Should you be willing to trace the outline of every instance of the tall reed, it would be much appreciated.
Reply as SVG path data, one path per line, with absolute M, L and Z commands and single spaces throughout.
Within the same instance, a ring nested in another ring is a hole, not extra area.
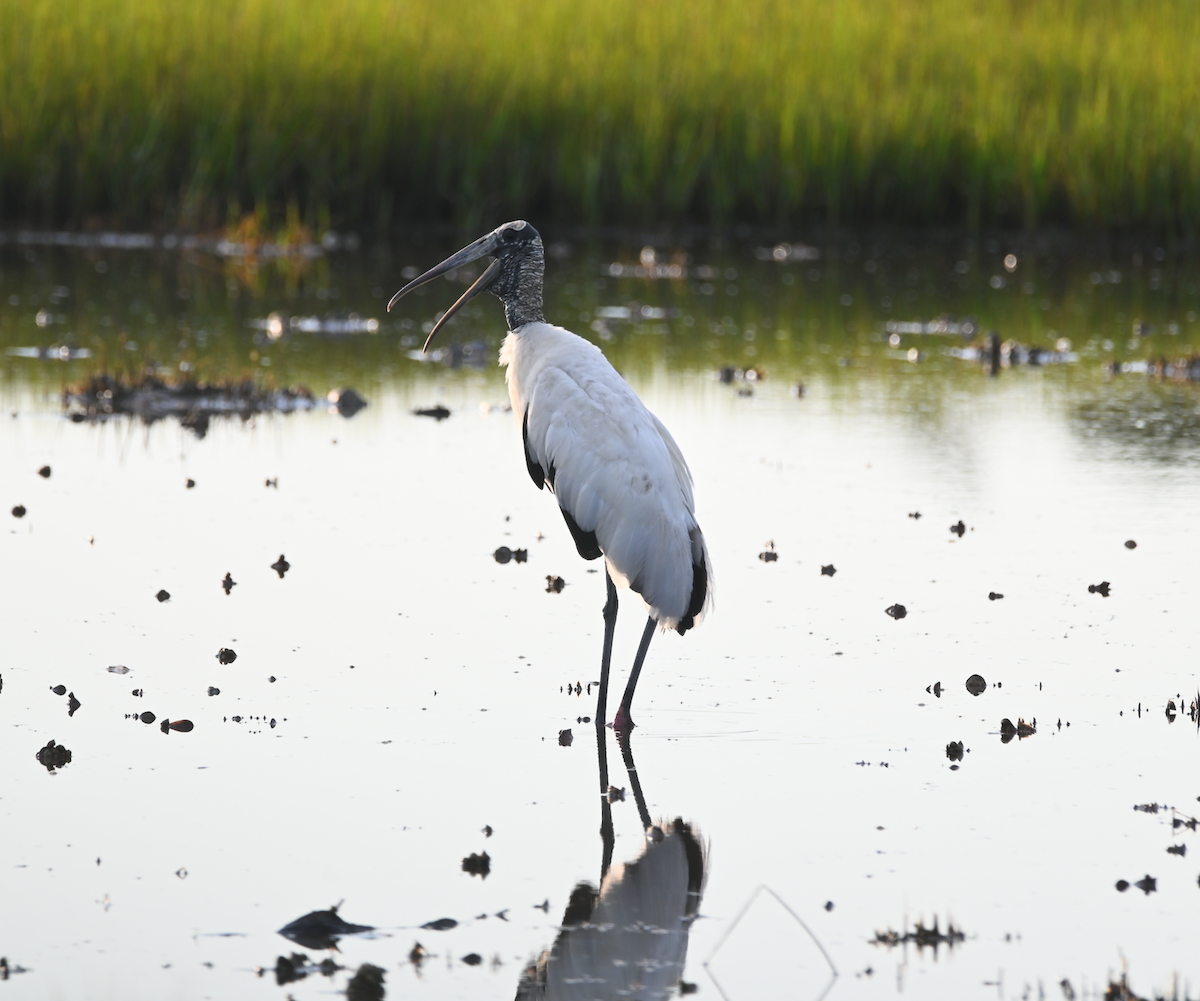
M 9 223 L 209 226 L 253 209 L 283 220 L 290 205 L 309 222 L 367 225 L 439 218 L 477 227 L 519 214 L 571 222 L 942 223 L 1147 228 L 1191 235 L 1200 220 L 1200 4 L 1188 0 L 749 0 L 651 4 L 622 0 L 236 0 L 0 0 L 0 211 Z

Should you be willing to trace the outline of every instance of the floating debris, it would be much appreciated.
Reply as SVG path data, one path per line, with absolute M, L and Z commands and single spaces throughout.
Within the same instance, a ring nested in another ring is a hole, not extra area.
M 27 510 L 24 505 L 18 504 L 11 509 L 12 516 L 19 519 L 24 517 L 27 512 Z
M 420 926 L 424 930 L 444 931 L 457 927 L 458 923 L 455 919 L 449 918 L 441 918 L 426 923 Z
M 72 752 L 62 745 L 58 745 L 52 738 L 45 746 L 37 751 L 35 757 L 46 768 L 48 772 L 53 773 L 56 769 L 60 769 L 72 761 Z
M 193 489 L 196 485 L 195 480 L 189 477 L 186 481 L 185 486 L 186 489 Z
M 148 725 L 154 723 L 156 719 L 156 715 L 153 712 L 147 711 L 141 714 L 137 717 L 143 723 Z
M 1187 847 L 1185 843 L 1180 845 L 1170 846 L 1166 849 L 1167 853 L 1182 857 L 1186 856 Z
M 306 954 L 293 953 L 290 957 L 278 957 L 274 971 L 277 983 L 281 986 L 304 979 L 310 974 L 318 974 L 329 977 L 341 969 L 331 958 L 327 958 L 319 964 L 313 965 Z M 260 967 L 259 972 L 260 976 L 264 972 Z
M 1123 879 L 1121 879 L 1116 882 L 1115 886 L 1118 891 L 1123 893 L 1129 888 L 1130 884 L 1129 882 Z
M 1000 724 L 1000 730 L 1002 743 L 1009 743 L 1014 736 L 1023 739 L 1036 734 L 1036 718 L 1031 723 L 1027 723 L 1020 717 L 1015 726 L 1009 718 L 1003 718 Z
M 837 571 L 833 564 L 821 566 L 820 573 L 825 576 L 833 577 Z
M 560 746 L 571 746 L 573 742 L 573 734 L 572 729 L 568 728 L 559 731 L 558 736 L 558 742 Z
M 75 696 L 73 692 L 68 692 L 68 715 L 72 718 L 76 711 L 81 707 L 81 703 Z
M 988 597 L 990 601 L 1000 600 L 1004 598 L 1004 594 L 992 591 L 994 592 L 989 592 Z
M 500 564 L 506 564 L 511 561 L 521 564 L 526 563 L 528 558 L 528 553 L 527 549 L 521 549 L 513 550 L 505 546 L 500 546 L 493 554 L 495 561 Z
M 765 550 L 758 555 L 759 560 L 768 563 L 778 561 L 778 555 L 775 550 L 774 540 L 770 540 L 765 546 Z
M 966 529 L 964 522 L 960 519 L 956 524 L 950 526 L 950 532 L 956 534 L 960 539 L 964 536 Z
M 237 659 L 237 655 L 235 651 L 229 648 L 221 647 L 215 656 L 222 665 L 227 665 L 231 664 Z
M 118 664 L 119 665 L 111 665 L 106 668 L 108 672 L 120 675 L 124 675 L 130 673 L 130 670 L 127 666 Z
M 168 727 L 172 730 L 185 733 L 190 732 L 194 729 L 194 724 L 189 720 L 184 719 L 170 722 Z
M 438 422 L 449 417 L 452 413 L 444 406 L 439 404 L 434 407 L 428 408 L 418 408 L 413 410 L 412 413 L 417 416 L 429 417 Z
M 382 968 L 369 963 L 363 963 L 348 983 L 345 994 L 348 1001 L 383 1001 L 385 994 L 384 982 L 385 972 Z
M 346 935 L 372 931 L 375 927 L 348 923 L 337 914 L 341 903 L 326 910 L 310 912 L 279 929 L 278 934 L 304 947 L 314 949 L 334 949 L 339 938 Z
M 132 696 L 139 698 L 144 696 L 144 689 L 138 688 L 131 691 Z
M 1099 593 L 1102 597 L 1107 598 L 1110 593 L 1110 583 L 1106 581 L 1102 581 L 1100 584 L 1087 586 L 1089 593 Z
M 169 383 L 155 374 L 147 373 L 136 379 L 130 380 L 104 373 L 91 375 L 83 384 L 64 390 L 63 409 L 73 422 L 98 422 L 120 415 L 136 416 L 148 425 L 168 417 L 175 417 L 199 438 L 205 437 L 213 417 L 237 417 L 245 421 L 259 414 L 313 410 L 319 405 L 308 387 L 271 388 L 248 379 L 215 383 L 199 383 L 189 379 Z
M 964 745 L 962 741 L 957 741 L 948 743 L 945 750 L 946 756 L 950 761 L 955 762 L 962 761 L 964 753 Z
M 885 613 L 894 619 L 899 620 L 905 618 L 907 614 L 907 610 L 904 605 L 897 603 L 885 609 Z
M 46 479 L 50 478 L 51 474 L 51 468 L 49 465 L 45 465 L 37 470 L 38 475 Z
M 926 687 L 926 692 L 934 695 L 935 697 L 940 698 L 943 690 L 940 681 Z
M 164 589 L 160 589 L 155 596 L 158 602 L 162 603 L 170 600 L 171 594 Z
M 471 953 L 466 956 L 462 957 L 461 962 L 469 966 L 477 966 L 483 963 L 482 957 L 476 953 Z
M 1132 885 L 1141 890 L 1147 895 L 1157 891 L 1156 878 L 1147 875 L 1143 878 Z
M 551 575 L 547 575 L 546 580 L 547 584 L 546 589 L 546 593 L 561 593 L 566 585 L 564 579 L 558 576 Z
M 885 946 L 889 948 L 904 944 L 915 944 L 919 950 L 929 946 L 936 952 L 939 945 L 945 945 L 950 948 L 965 941 L 965 934 L 950 923 L 945 934 L 940 931 L 936 916 L 932 926 L 927 928 L 918 920 L 915 930 L 900 933 L 889 929 L 885 932 L 876 932 L 871 944 Z
M 65 685 L 60 684 L 51 688 L 51 691 L 58 696 L 62 696 L 66 694 L 67 690 Z
M 348 419 L 352 417 L 368 405 L 366 400 L 352 388 L 347 387 L 343 389 L 330 391 L 327 395 L 327 399 L 339 415 Z
M 978 674 L 972 674 L 966 681 L 965 685 L 968 692 L 976 697 L 986 691 L 987 684 L 984 678 Z
M 911 519 L 918 520 L 922 517 L 921 511 L 915 511 L 913 512 L 909 512 L 907 516 Z
M 232 579 L 231 573 L 227 572 L 227 573 L 222 581 L 221 585 L 227 596 L 231 593 L 232 588 L 236 586 L 236 582 Z
M 479 854 L 473 853 L 462 860 L 462 871 L 474 876 L 476 875 L 484 879 L 490 874 L 490 858 L 487 852 L 485 851 Z
M 1124 542 L 1124 547 L 1130 550 L 1137 549 L 1137 542 L 1131 539 Z
M 284 554 L 281 553 L 278 560 L 269 567 L 276 571 L 280 579 L 283 579 L 285 574 L 292 566 L 286 560 Z

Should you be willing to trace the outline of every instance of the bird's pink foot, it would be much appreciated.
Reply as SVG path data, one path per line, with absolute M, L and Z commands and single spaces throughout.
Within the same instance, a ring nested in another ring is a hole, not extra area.
M 612 724 L 613 729 L 619 733 L 628 733 L 633 729 L 635 725 L 626 706 L 623 705 L 619 707 Z

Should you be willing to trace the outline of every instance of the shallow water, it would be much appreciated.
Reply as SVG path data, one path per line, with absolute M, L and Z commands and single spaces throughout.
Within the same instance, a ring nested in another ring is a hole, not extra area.
M 342 989 L 363 962 L 384 968 L 388 998 L 505 998 L 557 934 L 573 888 L 600 880 L 604 860 L 591 683 L 598 673 L 603 577 L 580 560 L 551 499 L 531 488 L 494 354 L 503 331 L 499 305 L 482 299 L 446 333 L 479 367 L 411 359 L 425 326 L 459 294 L 438 282 L 390 317 L 381 309 L 408 267 L 430 267 L 456 246 L 440 241 L 286 264 L 109 248 L 53 249 L 10 241 L 0 248 L 0 508 L 25 507 L 0 536 L 3 866 L 0 952 L 15 970 L 1 989 L 13 998 L 315 998 Z M 822 248 L 819 260 L 761 260 L 752 243 L 661 248 L 651 267 L 680 265 L 687 279 L 638 277 L 640 242 L 552 247 L 547 316 L 597 340 L 688 455 L 716 574 L 716 612 L 696 632 L 655 638 L 636 699 L 632 753 L 651 820 L 690 822 L 709 853 L 700 916 L 685 933 L 685 979 L 705 997 L 1003 997 L 1097 995 L 1123 970 L 1137 993 L 1200 991 L 1200 846 L 1185 821 L 1200 814 L 1197 768 L 1194 514 L 1200 475 L 1200 387 L 1106 370 L 1106 363 L 1191 355 L 1198 336 L 1195 262 L 993 244 Z M 202 438 L 172 419 L 72 423 L 62 417 L 61 390 L 102 364 L 220 379 L 248 372 L 318 396 L 352 385 L 370 404 L 350 420 L 326 410 L 213 420 Z M 1063 364 L 1003 369 L 997 377 L 948 353 L 963 337 L 889 332 L 886 323 L 970 316 L 978 330 L 1079 356 Z M 377 930 L 341 939 L 337 974 L 276 985 L 275 957 L 304 951 L 276 930 L 344 899 L 340 917 Z M 608 779 L 627 794 L 612 805 L 614 867 L 651 853 L 621 751 L 606 730 Z M 376 333 L 330 337 L 298 328 L 272 340 L 268 317 L 323 317 L 379 319 Z M 936 921 L 966 937 L 937 949 L 872 944 L 877 934 Z M 641 606 L 624 593 L 614 663 L 621 686 L 644 620 Z M 69 345 L 92 353 L 73 362 L 23 356 L 9 349 Z M 53 739 L 72 753 L 52 774 L 33 755 Z M 1037 722 L 1034 735 L 1002 741 L 1001 720 Z M 716 370 L 754 366 L 766 377 L 721 383 Z M 528 563 L 496 563 L 496 547 L 528 548 Z M 487 879 L 462 871 L 464 858 L 487 851 Z M 439 422 L 411 412 L 438 402 L 452 413 Z M 184 719 L 195 729 L 162 733 L 159 722 Z M 459 922 L 447 932 L 419 927 L 444 916 Z M 1155 892 L 1114 887 L 1150 876 Z

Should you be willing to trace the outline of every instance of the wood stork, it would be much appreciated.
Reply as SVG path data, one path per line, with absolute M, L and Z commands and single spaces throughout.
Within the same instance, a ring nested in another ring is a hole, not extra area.
M 521 428 L 527 469 L 535 485 L 553 491 L 580 555 L 588 561 L 605 556 L 607 600 L 603 612 L 605 627 L 596 720 L 603 725 L 617 609 L 616 584 L 640 593 L 650 613 L 613 727 L 627 733 L 633 726 L 629 708 L 655 626 L 684 634 L 701 620 L 711 604 L 712 574 L 704 537 L 696 520 L 691 476 L 681 451 L 663 424 L 649 411 L 595 345 L 543 319 L 544 250 L 540 236 L 531 224 L 519 219 L 498 227 L 407 284 L 388 302 L 389 311 L 404 294 L 451 271 L 485 257 L 494 258 L 470 288 L 443 314 L 430 332 L 423 351 L 458 309 L 486 290 L 502 301 L 509 331 L 500 353 L 515 419 Z

